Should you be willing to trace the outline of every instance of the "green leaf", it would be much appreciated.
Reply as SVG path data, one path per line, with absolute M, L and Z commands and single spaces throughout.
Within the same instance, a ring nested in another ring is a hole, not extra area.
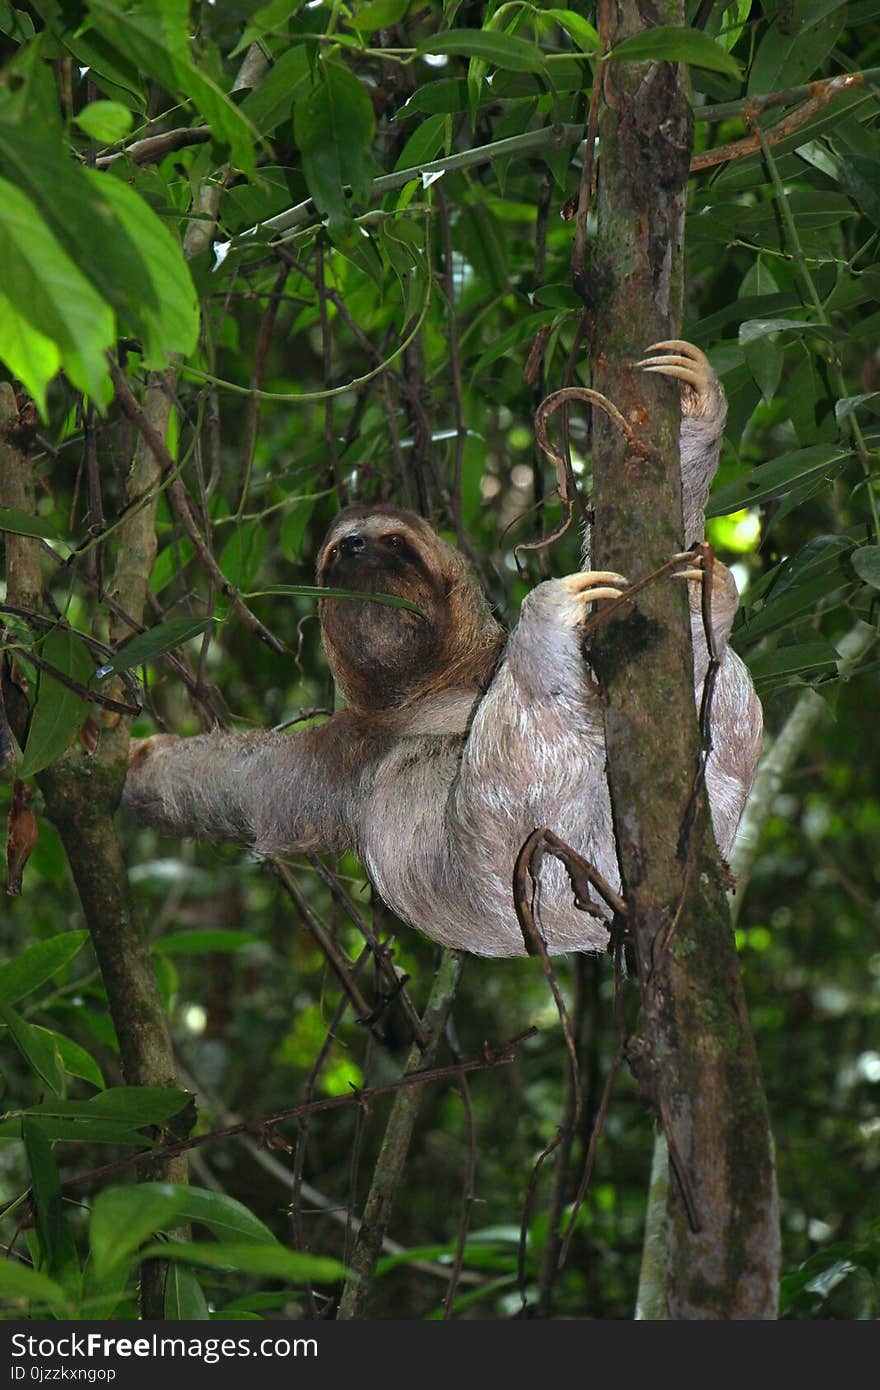
M 302 156 L 303 170 L 310 193 L 320 211 L 328 215 L 331 227 L 343 225 L 347 219 L 347 205 L 343 187 L 350 185 L 356 201 L 365 201 L 372 182 L 373 163 L 370 149 L 375 127 L 373 107 L 365 87 L 348 69 L 335 62 L 325 62 L 322 66 L 318 83 L 310 92 L 297 101 L 294 114 L 294 136 Z
M 246 596 L 250 598 L 272 595 L 296 595 L 314 597 L 321 599 L 340 599 L 373 602 L 408 610 L 423 618 L 425 615 L 417 605 L 396 595 L 369 593 L 309 585 L 272 585 Z
M 498 359 L 507 355 L 511 348 L 517 346 L 525 340 L 532 338 L 542 325 L 551 323 L 556 318 L 557 310 L 548 309 L 524 317 L 503 333 L 497 336 L 485 350 L 471 369 L 472 377 L 478 377 Z
M 432 80 L 418 88 L 397 113 L 396 119 L 401 120 L 420 112 L 431 114 L 455 114 L 466 110 L 468 105 L 467 81 L 463 78 Z
M 117 652 L 94 673 L 96 680 L 102 681 L 114 674 L 147 664 L 165 653 L 176 649 L 205 631 L 216 621 L 212 618 L 177 618 L 161 623 L 126 642 Z
M 66 1302 L 66 1294 L 58 1283 L 17 1260 L 12 1258 L 0 1260 L 0 1297 L 7 1302 L 24 1300 L 37 1304 L 60 1304 Z
M 56 527 L 50 522 L 44 518 L 31 516 L 24 512 L 13 508 L 0 508 L 0 531 L 10 532 L 15 534 L 53 539 L 59 539 L 60 535 Z
M 183 1203 L 184 1188 L 170 1184 L 148 1182 L 122 1187 L 110 1187 L 99 1193 L 93 1202 L 89 1231 L 90 1250 L 96 1279 L 102 1282 L 134 1255 L 140 1245 L 158 1232 L 171 1229 L 177 1224 Z
M 293 1284 L 299 1284 L 307 1281 L 319 1283 L 335 1282 L 345 1277 L 346 1268 L 338 1260 L 295 1252 L 277 1242 L 264 1244 L 250 1243 L 189 1243 L 169 1241 L 148 1247 L 140 1253 L 142 1259 L 168 1259 L 210 1268 L 226 1269 L 284 1279 Z
M 273 31 L 281 31 L 291 17 L 304 7 L 306 0 L 270 0 L 267 4 L 260 7 L 251 15 L 240 40 L 230 52 L 233 57 L 248 48 L 252 42 Z
M 831 342 L 841 335 L 828 325 L 810 323 L 793 319 L 779 318 L 777 319 L 756 319 L 741 323 L 739 331 L 739 342 L 744 347 L 757 339 L 781 332 L 792 332 L 802 336 L 816 336 Z
M 189 355 L 197 344 L 200 320 L 197 294 L 179 242 L 144 200 L 119 178 L 85 169 L 86 178 L 111 208 L 149 269 L 151 282 L 161 290 L 153 303 L 149 295 L 140 302 L 132 320 L 142 341 L 142 354 L 145 366 L 158 369 L 165 367 L 171 354 Z
M 31 1069 L 48 1088 L 57 1095 L 63 1095 L 65 1086 L 64 1075 L 60 1057 L 52 1041 L 47 1039 L 45 1034 L 35 1029 L 8 1005 L 0 1004 L 0 1019 L 8 1028 L 11 1038 Z
M 255 174 L 252 128 L 241 112 L 212 79 L 194 63 L 191 56 L 187 7 L 164 4 L 155 15 L 148 10 L 132 13 L 123 12 L 115 0 L 88 0 L 89 21 L 111 47 L 137 68 L 152 77 L 171 93 L 193 103 L 211 128 L 215 140 L 229 146 L 232 162 L 250 176 Z
M 181 1263 L 174 1263 L 169 1266 L 165 1281 L 164 1312 L 165 1320 L 180 1321 L 209 1321 L 211 1316 L 208 1304 L 201 1286 L 194 1273 Z
M 224 1193 L 196 1187 L 187 1186 L 180 1189 L 184 1198 L 180 1214 L 183 1220 L 204 1225 L 217 1239 L 237 1244 L 259 1244 L 274 1243 L 272 1232 L 246 1206 Z
M 251 932 L 221 929 L 198 929 L 166 935 L 153 943 L 153 949 L 167 955 L 192 955 L 213 952 L 231 952 L 260 941 L 259 937 Z
M 0 1003 L 13 1004 L 39 987 L 74 958 L 88 938 L 88 931 L 80 930 L 56 935 L 27 948 L 14 958 L 0 964 Z
M 117 180 L 112 176 L 85 169 L 69 160 L 59 143 L 47 133 L 0 120 L 0 169 L 33 201 L 46 224 L 90 284 L 111 305 L 127 331 L 141 334 L 145 316 L 161 311 L 161 282 L 153 278 L 150 261 L 142 254 L 128 227 L 121 221 L 108 188 Z M 138 207 L 145 207 L 140 198 L 131 193 Z
M 707 516 L 716 516 L 754 506 L 785 494 L 801 484 L 832 474 L 842 466 L 850 455 L 835 446 L 820 444 L 781 456 L 757 467 L 748 474 L 712 494 L 706 512 Z
M 541 11 L 542 16 L 552 19 L 562 28 L 582 51 L 589 54 L 598 53 L 600 48 L 599 36 L 595 28 L 580 15 L 569 9 L 550 8 Z
M 405 16 L 412 0 L 369 0 L 369 3 L 358 4 L 351 15 L 345 20 L 346 24 L 362 33 L 372 33 L 384 28 L 389 28 L 399 22 Z
M 880 160 L 858 155 L 850 154 L 842 159 L 840 168 L 842 185 L 874 225 L 880 227 Z
M 611 61 L 649 61 L 662 60 L 686 63 L 693 66 L 722 73 L 741 81 L 743 75 L 741 66 L 724 47 L 708 35 L 697 30 L 673 25 L 661 25 L 646 30 L 621 41 L 607 56 Z
M 768 335 L 755 338 L 744 345 L 745 360 L 765 402 L 772 400 L 780 381 L 784 360 L 784 350 L 775 340 L 775 336 Z
M 876 403 L 875 410 L 880 408 L 880 391 L 872 391 L 858 395 L 839 399 L 835 404 L 835 418 L 839 424 L 843 423 L 847 418 L 853 414 L 861 407 L 869 402 Z
M 429 116 L 418 125 L 405 144 L 395 164 L 395 170 L 414 168 L 432 160 L 437 156 L 445 139 L 448 123 L 448 115 L 444 113 Z
M 783 21 L 785 33 L 775 20 L 761 40 L 750 69 L 748 87 L 749 94 L 767 94 L 805 82 L 819 67 L 835 44 L 844 22 L 845 5 L 838 0 L 797 0 L 793 7 L 780 7 L 779 16 Z
M 151 1087 L 121 1086 L 108 1089 L 91 1098 L 87 1103 L 89 1115 L 136 1127 L 147 1125 L 160 1125 L 179 1113 L 193 1099 L 188 1092 L 170 1087 Z
M 41 672 L 37 700 L 31 720 L 23 758 L 18 770 L 18 777 L 25 778 L 39 772 L 62 756 L 83 724 L 89 711 L 88 703 L 75 691 L 57 681 L 47 672 Z M 83 686 L 88 686 L 94 672 L 93 662 L 80 638 L 70 628 L 56 628 L 47 633 L 39 652 L 51 665 Z
M 295 103 L 309 79 L 311 71 L 307 46 L 302 44 L 290 48 L 280 55 L 257 87 L 249 92 L 242 103 L 240 109 L 264 135 L 269 135 L 285 120 L 292 116 Z
M 31 1176 L 33 1203 L 36 1209 L 38 1238 L 42 1268 L 72 1292 L 78 1295 L 81 1287 L 80 1267 L 74 1240 L 66 1219 L 57 1164 L 48 1138 L 38 1122 L 31 1119 L 23 1119 L 22 1133 Z
M 126 106 L 114 101 L 97 100 L 90 103 L 74 117 L 76 124 L 93 140 L 107 144 L 119 142 L 130 132 L 133 122 L 132 113 Z
M 428 54 L 461 55 L 482 60 L 498 68 L 521 72 L 537 72 L 545 67 L 545 58 L 540 49 L 533 44 L 517 36 L 486 30 L 468 29 L 451 30 L 420 41 L 416 49 L 417 56 Z
M 111 389 L 104 355 L 115 339 L 115 317 L 112 309 L 84 277 L 44 221 L 33 201 L 7 180 L 0 177 L 0 262 L 3 266 L 3 293 L 21 320 L 57 346 L 66 372 L 75 386 L 92 396 L 101 407 L 110 400 Z M 30 370 L 36 377 L 38 403 L 45 414 L 45 387 L 53 374 L 45 376 L 52 363 L 46 357 L 33 360 Z M 9 342 L 7 335 L 14 326 L 7 315 L 0 318 L 0 357 L 8 361 L 20 350 L 18 344 Z
M 52 1043 L 60 1055 L 64 1070 L 68 1074 L 87 1081 L 100 1090 L 105 1089 L 105 1082 L 97 1063 L 90 1053 L 65 1035 L 34 1024 L 35 1031 L 46 1036 Z
M 47 418 L 46 387 L 62 366 L 62 354 L 55 343 L 26 320 L 5 294 L 0 289 L 0 359 L 4 360 L 11 374 L 19 379 L 34 399 L 42 417 Z
M 237 589 L 243 590 L 251 587 L 260 569 L 265 551 L 267 536 L 265 524 L 258 519 L 235 527 L 230 538 L 223 547 L 219 560 L 220 569 L 231 585 Z
M 814 642 L 779 648 L 768 653 L 763 653 L 749 662 L 754 680 L 763 682 L 784 676 L 805 673 L 818 673 L 836 665 L 840 657 L 835 648 L 826 642 Z
M 880 589 L 880 545 L 864 545 L 855 550 L 852 554 L 851 559 L 853 567 L 859 577 L 874 588 Z

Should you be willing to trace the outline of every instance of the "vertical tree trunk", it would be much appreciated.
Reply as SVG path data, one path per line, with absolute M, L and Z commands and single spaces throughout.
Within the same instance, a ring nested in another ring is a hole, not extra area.
M 682 585 L 660 582 L 645 590 L 626 616 L 613 618 L 595 634 L 591 657 L 605 694 L 608 773 L 625 896 L 630 906 L 642 1001 L 642 1036 L 630 1060 L 667 1136 L 671 1157 L 667 1307 L 670 1318 L 773 1318 L 777 1301 L 778 1241 L 775 1171 L 765 1100 L 745 1007 L 720 864 L 710 831 L 704 796 L 688 829 L 701 744 L 694 706 L 689 627 Z M 681 307 L 683 225 L 692 125 L 682 74 L 673 63 L 606 64 L 599 128 L 598 233 L 586 279 L 593 296 L 593 385 L 617 405 L 634 431 L 634 444 L 602 416 L 595 419 L 593 565 L 639 580 L 683 547 L 678 446 L 678 390 L 632 367 L 653 341 L 677 336 Z M 658 22 L 682 22 L 682 7 L 674 0 L 658 9 L 630 0 L 611 5 L 609 45 Z

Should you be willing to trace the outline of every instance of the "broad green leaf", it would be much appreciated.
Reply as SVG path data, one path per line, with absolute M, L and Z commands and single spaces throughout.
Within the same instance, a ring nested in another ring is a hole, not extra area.
M 220 929 L 196 930 L 168 934 L 154 942 L 153 949 L 167 955 L 185 955 L 202 954 L 210 952 L 228 952 L 235 951 L 259 941 L 259 937 L 251 932 Z
M 826 611 L 837 605 L 828 601 L 837 589 L 840 604 L 845 600 L 847 591 L 851 589 L 851 579 L 841 570 L 836 583 L 823 574 L 778 591 L 774 589 L 762 606 L 750 609 L 747 620 L 736 629 L 736 645 L 738 649 L 747 648 L 772 632 L 789 629 L 797 620 L 813 612 L 820 606 Z
M 751 373 L 762 394 L 763 399 L 768 402 L 773 398 L 780 381 L 784 360 L 784 350 L 775 340 L 775 336 L 767 335 L 753 339 L 744 345 L 745 359 Z
M 0 289 L 0 357 L 6 364 L 12 375 L 20 380 L 35 401 L 42 417 L 47 419 L 47 387 L 62 366 L 62 355 L 57 345 L 48 337 L 30 324 Z M 23 530 L 19 534 L 34 534 Z
M 242 52 L 253 42 L 266 34 L 282 30 L 289 19 L 305 6 L 308 0 L 270 0 L 267 4 L 260 7 L 251 15 L 240 40 L 230 52 L 233 57 Z
M 803 83 L 816 71 L 834 45 L 843 25 L 846 6 L 838 0 L 796 0 L 793 7 L 780 7 L 779 14 L 784 22 L 785 33 L 775 22 L 768 28 L 760 42 L 750 69 L 748 87 L 749 94 L 769 94 L 778 90 Z
M 58 1283 L 16 1259 L 9 1258 L 0 1260 L 0 1299 L 7 1303 L 25 1300 L 35 1304 L 57 1305 L 65 1302 L 67 1296 Z
M 33 1205 L 36 1209 L 38 1237 L 42 1269 L 60 1282 L 72 1293 L 79 1294 L 81 1287 L 80 1267 L 75 1243 L 66 1219 L 57 1164 L 49 1139 L 38 1122 L 32 1119 L 24 1119 L 22 1123 L 22 1131 L 31 1179 Z
M 59 539 L 58 529 L 49 521 L 40 517 L 35 517 L 13 508 L 0 508 L 0 531 L 10 532 L 15 534 L 53 539 Z
M 180 1219 L 204 1225 L 219 1240 L 233 1243 L 256 1244 L 260 1245 L 275 1242 L 272 1233 L 246 1206 L 224 1193 L 196 1187 L 182 1187 L 183 1201 Z
M 692 66 L 719 72 L 741 81 L 743 75 L 740 64 L 718 43 L 708 35 L 697 30 L 671 25 L 661 25 L 646 30 L 621 41 L 608 55 L 610 61 L 649 61 L 662 60 L 687 63 Z
M 793 319 L 779 318 L 777 319 L 755 319 L 741 323 L 739 331 L 739 342 L 743 347 L 757 339 L 781 332 L 790 332 L 801 335 L 816 336 L 832 342 L 838 335 L 833 328 L 823 324 L 815 324 Z
M 541 285 L 531 296 L 533 303 L 555 309 L 579 309 L 582 305 L 582 300 L 569 284 L 562 282 Z
M 19 778 L 29 777 L 42 770 L 62 756 L 84 722 L 89 711 L 89 705 L 77 692 L 60 683 L 47 672 L 41 672 L 37 700 L 32 716 L 23 758 L 18 771 Z M 69 628 L 57 628 L 48 632 L 40 647 L 40 655 L 54 667 L 87 688 L 94 672 L 93 662 L 80 638 Z
M 180 93 L 194 104 L 210 127 L 216 141 L 229 146 L 232 162 L 240 169 L 253 176 L 255 169 L 251 124 L 218 85 L 193 62 L 190 51 L 190 35 L 187 7 L 165 5 L 155 14 L 145 11 L 126 13 L 112 0 L 87 0 L 91 25 L 114 50 L 173 93 Z
M 167 1320 L 178 1321 L 209 1321 L 211 1316 L 207 1300 L 200 1284 L 192 1270 L 178 1262 L 170 1265 L 166 1275 L 164 1301 L 164 1315 Z
M 151 265 L 119 216 L 107 188 L 116 180 L 111 176 L 90 171 L 68 159 L 60 143 L 45 132 L 31 129 L 22 130 L 20 125 L 0 120 L 0 171 L 10 178 L 34 203 L 48 227 L 95 290 L 113 307 L 125 331 L 140 334 L 144 316 L 160 311 L 161 282 L 153 278 Z M 143 200 L 131 193 L 140 208 Z
M 96 1278 L 100 1283 L 128 1260 L 142 1243 L 160 1231 L 171 1229 L 177 1224 L 184 1197 L 184 1188 L 170 1184 L 148 1182 L 119 1187 L 110 1187 L 100 1192 L 93 1202 L 89 1230 L 90 1249 Z
M 0 1004 L 0 1020 L 7 1026 L 11 1038 L 31 1069 L 46 1086 L 57 1095 L 63 1095 L 65 1085 L 63 1068 L 53 1040 L 34 1028 L 8 1005 Z
M 180 1112 L 193 1099 L 188 1092 L 170 1087 L 151 1087 L 121 1086 L 108 1089 L 91 1098 L 87 1103 L 89 1116 L 121 1122 L 133 1127 L 148 1125 L 160 1125 Z
M 821 574 L 827 580 L 837 572 L 844 573 L 844 560 L 853 550 L 852 540 L 845 536 L 830 534 L 815 537 L 805 545 L 792 557 L 787 559 L 770 576 L 769 592 L 775 598 L 790 589 L 812 580 Z
M 79 951 L 88 938 L 88 931 L 80 930 L 56 935 L 26 948 L 14 958 L 0 963 L 0 1004 L 13 1004 L 38 988 L 69 962 Z
M 279 56 L 257 87 L 249 92 L 242 103 L 240 109 L 264 135 L 269 135 L 285 120 L 292 116 L 295 102 L 302 95 L 309 80 L 311 71 L 307 46 L 303 44 L 290 48 Z
M 109 661 L 105 662 L 94 675 L 96 679 L 103 681 L 113 674 L 148 664 L 167 652 L 174 650 L 205 631 L 215 622 L 214 618 L 179 618 L 166 621 L 136 636 L 122 646 Z
M 837 664 L 839 656 L 835 648 L 826 642 L 811 642 L 777 649 L 757 656 L 749 662 L 751 672 L 755 681 L 765 681 L 793 674 L 826 672 Z
M 421 41 L 416 48 L 416 55 L 433 54 L 461 55 L 482 60 L 495 67 L 520 72 L 539 72 L 545 65 L 544 55 L 536 45 L 516 36 L 483 29 L 453 29 L 443 33 L 434 35 Z
M 345 21 L 347 25 L 363 33 L 372 33 L 384 28 L 388 28 L 399 22 L 405 16 L 412 0 L 368 0 L 368 3 L 356 5 L 351 14 Z
M 189 1243 L 170 1241 L 146 1247 L 141 1253 L 141 1259 L 167 1259 L 210 1268 L 225 1269 L 285 1279 L 294 1285 L 307 1281 L 321 1283 L 335 1282 L 346 1276 L 345 1266 L 335 1259 L 309 1255 L 293 1251 L 277 1242 L 263 1244 L 253 1243 Z
M 164 368 L 172 352 L 188 356 L 196 346 L 199 328 L 199 304 L 192 278 L 178 241 L 145 201 L 119 178 L 86 169 L 86 176 L 113 211 L 148 266 L 152 284 L 160 288 L 154 306 L 149 297 L 141 304 L 136 319 L 142 341 L 144 365 L 159 369 Z
M 350 184 L 356 201 L 362 201 L 367 197 L 372 180 L 372 161 L 370 147 L 375 127 L 373 107 L 366 89 L 356 76 L 339 63 L 327 62 L 322 65 L 316 86 L 296 102 L 294 117 L 294 136 L 302 156 L 303 170 L 310 193 L 320 211 L 328 215 L 331 227 L 343 225 L 347 218 L 345 186 Z
M 850 455 L 833 445 L 814 445 L 802 450 L 781 456 L 757 467 L 750 473 L 711 494 L 707 508 L 707 516 L 722 515 L 761 503 L 783 495 L 797 486 L 833 473 L 839 469 Z
M 443 112 L 428 117 L 419 124 L 410 136 L 403 148 L 395 164 L 395 170 L 414 168 L 432 160 L 437 157 L 445 139 L 448 123 L 448 116 Z
M 599 36 L 595 28 L 580 15 L 569 9 L 551 8 L 541 11 L 542 15 L 555 21 L 569 36 L 578 48 L 582 51 L 589 54 L 598 53 L 600 46 Z
M 257 577 L 265 552 L 267 537 L 266 527 L 259 519 L 234 527 L 233 533 L 223 547 L 219 559 L 220 568 L 229 583 L 235 588 L 241 590 L 249 589 Z
M 880 392 L 872 391 L 851 397 L 845 397 L 838 400 L 835 405 L 835 417 L 838 423 L 842 423 L 862 406 L 873 402 L 875 412 L 880 409 Z
M 133 122 L 131 111 L 121 103 L 113 101 L 98 100 L 90 103 L 74 117 L 75 122 L 91 139 L 107 144 L 115 143 L 123 139 L 130 132 Z
M 97 1063 L 90 1053 L 65 1035 L 39 1026 L 34 1026 L 36 1032 L 43 1034 L 52 1042 L 60 1055 L 64 1070 L 68 1074 L 87 1081 L 100 1090 L 104 1089 L 105 1085 L 103 1077 Z
M 250 598 L 272 595 L 295 595 L 313 597 L 321 599 L 343 599 L 378 603 L 411 611 L 421 617 L 425 616 L 421 609 L 415 604 L 396 595 L 368 593 L 309 585 L 272 585 L 246 596 Z
M 880 160 L 870 158 L 865 156 L 851 154 L 844 157 L 841 163 L 841 183 L 874 225 L 880 227 Z
M 74 385 L 91 395 L 101 407 L 109 401 L 111 392 L 104 354 L 115 339 L 115 317 L 112 309 L 81 273 L 44 221 L 34 203 L 18 187 L 0 177 L 0 263 L 3 267 L 3 291 L 19 317 L 58 347 L 64 368 Z M 7 342 L 0 338 L 0 355 L 6 356 Z
M 471 369 L 472 377 L 478 377 L 498 359 L 507 355 L 510 349 L 533 337 L 541 326 L 553 322 L 556 316 L 557 310 L 547 309 L 524 317 L 503 333 L 497 336 L 481 355 Z
M 468 93 L 467 82 L 463 77 L 429 82 L 418 88 L 397 113 L 396 120 L 403 120 L 417 113 L 436 114 L 455 114 L 465 111 L 468 105 Z
M 855 550 L 852 554 L 851 559 L 853 567 L 861 579 L 874 588 L 880 589 L 880 545 L 864 545 Z

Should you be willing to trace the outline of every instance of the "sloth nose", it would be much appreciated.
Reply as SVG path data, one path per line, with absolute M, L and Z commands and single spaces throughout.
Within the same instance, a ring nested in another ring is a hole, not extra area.
M 359 533 L 352 533 L 340 538 L 339 545 L 342 554 L 348 557 L 358 555 L 366 548 L 366 541 L 364 536 Z

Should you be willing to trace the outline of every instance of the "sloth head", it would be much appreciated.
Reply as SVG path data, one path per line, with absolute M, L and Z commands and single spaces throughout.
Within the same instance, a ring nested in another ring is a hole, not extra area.
M 388 505 L 350 506 L 334 520 L 319 551 L 316 580 L 320 586 L 401 597 L 417 605 L 424 617 L 405 609 L 374 602 L 326 599 L 319 604 L 323 642 L 331 669 L 351 708 L 362 713 L 398 709 L 427 694 L 456 686 L 483 690 L 491 675 L 502 641 L 502 630 L 489 613 L 484 597 L 462 554 L 444 541 L 417 513 Z

